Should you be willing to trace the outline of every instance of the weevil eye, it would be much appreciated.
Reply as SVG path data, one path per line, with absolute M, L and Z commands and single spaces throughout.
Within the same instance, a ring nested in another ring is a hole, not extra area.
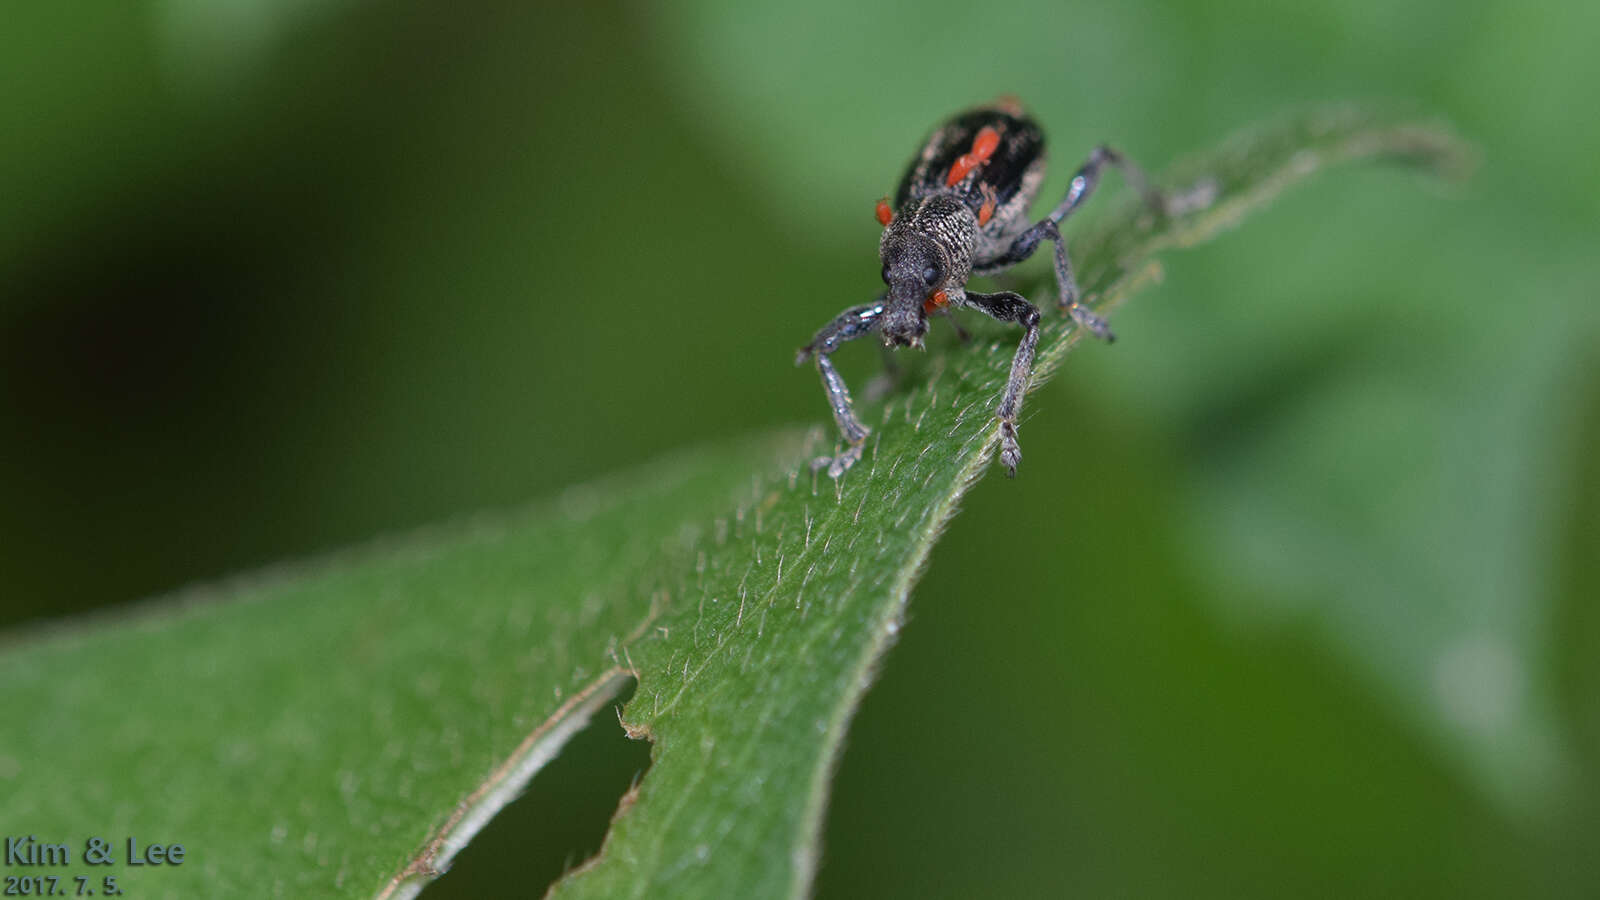
M 932 266 L 927 266 L 922 273 L 922 277 L 926 285 L 930 287 L 934 286 L 939 279 L 939 274 L 937 269 Z
M 882 269 L 881 276 L 882 279 L 885 284 L 889 284 L 890 281 L 889 268 L 886 264 Z

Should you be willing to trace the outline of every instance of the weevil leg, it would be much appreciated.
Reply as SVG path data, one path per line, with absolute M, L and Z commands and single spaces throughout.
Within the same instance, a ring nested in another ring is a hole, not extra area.
M 1040 314 L 1038 309 L 1019 294 L 1009 291 L 984 294 L 966 291 L 964 303 L 1000 321 L 1020 323 L 1025 330 L 1013 360 L 1007 384 L 995 415 L 1000 421 L 1001 446 L 1000 459 L 1009 477 L 1014 477 L 1021 455 L 1017 434 L 1017 423 L 1025 393 L 1029 384 L 1039 335 Z
M 876 329 L 885 308 L 882 296 L 876 302 L 848 309 L 819 331 L 808 345 L 797 351 L 796 366 L 814 357 L 836 422 L 847 447 L 836 456 L 819 458 L 813 462 L 813 470 L 827 467 L 830 476 L 836 478 L 860 459 L 866 439 L 870 432 L 854 413 L 852 399 L 843 378 L 831 362 L 830 355 L 842 343 L 865 335 Z
M 1054 266 L 1058 284 L 1058 306 L 1080 325 L 1105 341 L 1115 340 L 1106 321 L 1078 301 L 1078 289 L 1059 224 L 1093 194 L 1107 165 L 1119 169 L 1130 186 L 1135 189 L 1152 209 L 1162 210 L 1166 207 L 1161 195 L 1152 189 L 1142 170 L 1119 152 L 1105 145 L 1096 148 L 1074 176 L 1063 199 L 1045 218 L 1019 235 L 1001 257 L 985 264 L 985 269 L 996 269 L 1017 263 L 1031 256 L 1041 242 L 1047 239 L 1054 244 L 1055 255 Z
M 1046 235 L 1054 243 L 1054 267 L 1058 285 L 1058 307 L 1078 324 L 1097 337 L 1108 342 L 1113 342 L 1115 337 L 1105 319 L 1078 301 L 1078 289 L 1067 252 L 1066 243 L 1056 223 L 1047 219 L 1041 224 L 1046 226 Z
M 1090 196 L 1098 184 L 1105 167 L 1109 165 L 1119 170 L 1127 184 L 1137 192 L 1148 206 L 1154 209 L 1162 209 L 1161 195 L 1150 187 L 1149 182 L 1142 169 L 1118 151 L 1106 145 L 1100 145 L 1093 150 L 1089 157 L 1075 174 L 1063 199 L 1045 218 L 1059 224 Z

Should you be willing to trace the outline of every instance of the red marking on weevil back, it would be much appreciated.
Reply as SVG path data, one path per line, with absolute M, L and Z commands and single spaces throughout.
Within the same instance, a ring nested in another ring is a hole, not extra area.
M 887 195 L 877 202 L 875 212 L 878 222 L 883 226 L 887 227 L 891 222 L 893 217 L 893 213 L 888 201 Z
M 983 126 L 974 138 L 971 150 L 957 159 L 952 165 L 947 176 L 947 186 L 954 186 L 973 170 L 987 162 L 998 147 L 1000 140 L 1000 134 L 992 126 Z
M 997 197 L 993 187 L 985 183 L 979 186 L 984 199 L 977 216 L 977 222 L 980 227 L 985 226 L 992 217 L 997 203 Z
M 936 292 L 926 299 L 924 305 L 925 314 L 930 314 L 939 309 L 946 307 L 949 301 L 948 296 L 945 291 L 941 290 Z

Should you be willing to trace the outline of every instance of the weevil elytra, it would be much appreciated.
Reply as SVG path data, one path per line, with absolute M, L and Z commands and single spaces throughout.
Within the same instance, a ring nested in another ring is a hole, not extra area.
M 971 274 L 991 275 L 1029 258 L 1044 240 L 1053 242 L 1058 306 L 1082 328 L 1107 341 L 1114 339 L 1106 322 L 1079 302 L 1078 292 L 1059 224 L 1091 195 L 1107 165 L 1120 169 L 1126 181 L 1151 204 L 1161 205 L 1139 169 L 1110 146 L 1098 146 L 1074 175 L 1062 200 L 1040 222 L 1029 224 L 1027 215 L 1044 175 L 1046 158 L 1043 132 L 1015 101 L 1006 100 L 956 115 L 933 131 L 904 174 L 891 204 L 887 197 L 877 202 L 876 216 L 884 228 L 880 242 L 883 281 L 889 287 L 872 302 L 845 310 L 798 352 L 796 365 L 814 358 L 845 446 L 840 453 L 816 461 L 836 478 L 859 459 L 869 430 L 855 414 L 848 389 L 829 357 L 844 342 L 876 332 L 886 347 L 921 346 L 930 318 L 964 306 L 1025 329 L 995 414 L 1000 421 L 1000 461 L 1012 477 L 1021 458 L 1016 426 L 1038 342 L 1040 311 L 1015 291 L 981 293 L 964 289 Z

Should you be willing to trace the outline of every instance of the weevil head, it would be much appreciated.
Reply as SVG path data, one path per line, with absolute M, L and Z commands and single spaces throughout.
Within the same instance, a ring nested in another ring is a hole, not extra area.
M 884 231 L 879 245 L 883 279 L 889 287 L 885 311 L 878 329 L 886 345 L 919 346 L 928 328 L 927 308 L 943 300 L 939 293 L 957 294 L 970 274 L 970 262 L 975 232 L 974 215 L 955 199 L 936 195 L 899 214 Z
M 878 330 L 886 345 L 921 346 L 921 340 L 928 328 L 925 306 L 927 300 L 946 281 L 947 265 L 936 243 L 925 236 L 914 232 L 906 232 L 884 240 L 879 250 L 883 265 L 882 276 L 889 289 L 884 313 Z

